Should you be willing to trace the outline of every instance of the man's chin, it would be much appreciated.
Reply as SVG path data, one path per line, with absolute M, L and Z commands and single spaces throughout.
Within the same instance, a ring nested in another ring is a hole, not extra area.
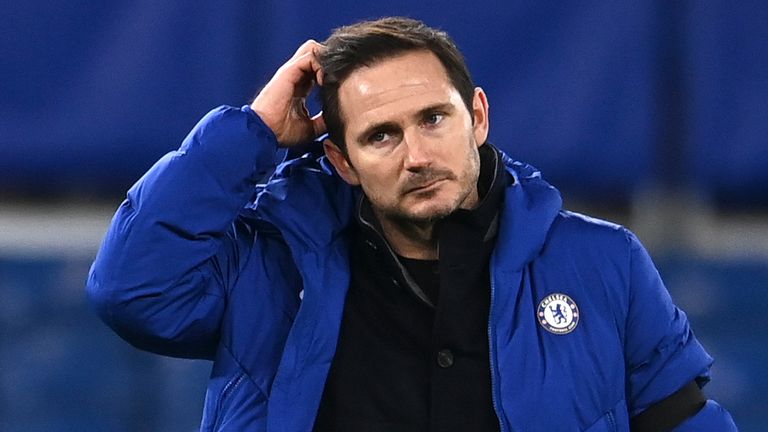
M 400 212 L 395 217 L 403 222 L 407 222 L 415 224 L 427 224 L 436 222 L 448 216 L 456 210 L 456 206 L 441 205 L 443 206 L 430 206 L 425 208 L 411 209 Z

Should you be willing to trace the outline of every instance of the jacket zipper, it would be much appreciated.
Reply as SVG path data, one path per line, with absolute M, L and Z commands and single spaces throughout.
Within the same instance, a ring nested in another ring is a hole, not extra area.
M 221 411 L 224 404 L 225 399 L 238 387 L 245 377 L 245 373 L 242 372 L 238 375 L 237 375 L 225 385 L 219 397 L 215 415 L 216 415 L 214 423 L 212 430 L 217 430 L 222 420 L 222 415 Z
M 614 418 L 613 409 L 607 413 L 606 418 L 609 424 L 610 428 L 610 430 L 616 432 L 618 429 Z
M 502 420 L 501 411 L 498 402 L 498 384 L 495 378 L 495 352 L 493 342 L 494 338 L 493 325 L 494 317 L 493 317 L 495 294 L 495 277 L 493 271 L 495 256 L 491 258 L 490 273 L 490 298 L 488 329 L 489 355 L 489 361 L 490 369 L 492 401 L 493 407 L 500 425 L 500 431 L 503 432 L 506 430 L 504 423 Z

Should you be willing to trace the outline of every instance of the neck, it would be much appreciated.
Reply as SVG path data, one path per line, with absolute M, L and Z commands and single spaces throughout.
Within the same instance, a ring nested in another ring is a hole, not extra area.
M 387 217 L 379 212 L 374 210 L 379 222 L 384 236 L 392 249 L 399 255 L 408 258 L 426 260 L 438 260 L 438 230 L 436 226 L 436 221 L 422 222 L 417 222 L 391 219 Z

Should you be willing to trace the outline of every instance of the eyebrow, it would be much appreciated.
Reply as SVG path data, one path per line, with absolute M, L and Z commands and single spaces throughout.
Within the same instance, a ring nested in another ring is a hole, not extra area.
M 356 138 L 358 142 L 365 142 L 369 136 L 376 132 L 396 130 L 401 126 L 394 122 L 382 122 L 372 124 L 365 128 Z M 446 102 L 444 103 L 437 103 L 426 107 L 418 111 L 415 115 L 416 118 L 420 118 L 432 112 L 439 111 L 449 114 L 454 111 L 454 106 L 450 103 Z

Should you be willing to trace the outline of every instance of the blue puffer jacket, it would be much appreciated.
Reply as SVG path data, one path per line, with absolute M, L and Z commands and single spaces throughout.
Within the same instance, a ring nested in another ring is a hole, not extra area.
M 201 430 L 226 431 L 311 431 L 336 345 L 349 278 L 347 228 L 352 222 L 356 192 L 339 178 L 324 158 L 307 155 L 279 165 L 265 186 L 256 183 L 274 169 L 276 137 L 249 108 L 220 107 L 207 115 L 192 131 L 179 150 L 166 155 L 133 186 L 115 216 L 90 273 L 86 290 L 104 321 L 134 346 L 164 355 L 213 359 Z M 635 237 L 624 228 L 562 210 L 560 196 L 532 167 L 504 158 L 516 182 L 506 191 L 496 248 L 491 260 L 492 300 L 488 330 L 494 404 L 504 431 L 629 431 L 628 418 L 695 379 L 705 383 L 712 360 L 693 336 L 684 313 L 674 306 L 646 252 Z M 541 301 L 553 293 L 567 294 L 579 308 L 577 326 L 567 334 L 547 332 L 537 316 Z M 681 431 L 717 431 L 736 430 L 727 412 L 712 401 L 696 416 L 677 428 Z

